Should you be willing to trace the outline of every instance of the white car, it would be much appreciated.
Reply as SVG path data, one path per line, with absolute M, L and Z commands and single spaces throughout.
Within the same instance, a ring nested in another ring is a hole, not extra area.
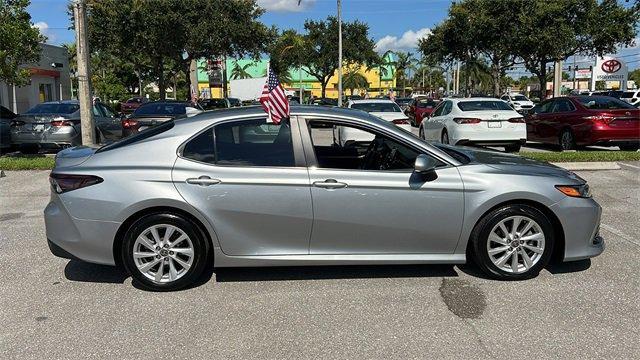
M 524 95 L 519 93 L 507 93 L 500 98 L 505 101 L 511 105 L 517 112 L 522 113 L 526 113 L 530 110 L 535 106 L 533 102 Z
M 521 145 L 526 143 L 527 133 L 525 119 L 508 104 L 502 100 L 490 98 L 452 98 L 445 100 L 438 105 L 429 118 L 422 122 L 419 129 L 420 138 L 431 141 L 439 141 L 446 144 L 461 145 L 469 144 L 495 146 L 504 146 L 507 152 L 519 152 Z
M 398 105 L 394 101 L 385 99 L 366 99 L 364 100 L 350 100 L 347 105 L 348 108 L 362 110 L 382 119 L 393 123 L 397 126 L 411 133 L 410 120 Z M 342 146 L 348 141 L 363 142 L 370 142 L 373 138 L 371 133 L 362 131 L 347 127 L 340 127 L 335 131 L 339 132 L 335 135 Z
M 620 99 L 632 105 L 637 107 L 640 103 L 640 90 L 629 90 L 625 92 L 621 95 Z

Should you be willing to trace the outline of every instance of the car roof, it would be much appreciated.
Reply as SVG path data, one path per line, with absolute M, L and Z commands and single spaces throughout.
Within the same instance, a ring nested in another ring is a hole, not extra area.
M 350 100 L 350 102 L 354 104 L 369 103 L 393 103 L 395 102 L 389 99 L 359 99 L 357 100 Z

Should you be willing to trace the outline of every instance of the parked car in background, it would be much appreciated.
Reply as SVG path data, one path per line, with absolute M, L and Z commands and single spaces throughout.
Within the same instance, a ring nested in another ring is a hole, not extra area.
M 427 97 L 418 97 L 412 99 L 409 103 L 407 108 L 405 112 L 409 118 L 412 126 L 418 127 L 425 118 L 429 117 L 437 105 L 437 103 L 434 99 Z
M 364 100 L 352 100 L 347 103 L 347 107 L 352 109 L 363 110 L 386 121 L 390 122 L 403 129 L 410 132 L 411 130 L 409 119 L 399 106 L 398 104 L 391 100 L 381 99 L 368 99 Z
M 602 209 L 591 196 L 587 182 L 573 173 L 551 165 L 512 155 L 427 143 L 368 113 L 337 108 L 292 106 L 289 125 L 268 123 L 263 109 L 252 107 L 204 113 L 181 121 L 167 121 L 152 130 L 98 149 L 82 148 L 66 149 L 57 156 L 50 177 L 50 201 L 43 212 L 50 251 L 57 256 L 101 264 L 123 266 L 138 284 L 152 290 L 175 290 L 194 284 L 208 266 L 228 267 L 326 265 L 474 263 L 493 279 L 520 280 L 535 277 L 553 257 L 567 262 L 594 257 L 604 252 L 605 244 L 598 231 Z M 325 140 L 326 133 L 338 127 L 350 127 L 369 133 L 371 140 L 361 146 L 342 145 Z
M 240 99 L 236 98 L 227 98 L 227 99 L 229 102 L 230 107 L 238 107 L 242 106 Z
M 608 90 L 603 92 L 599 95 L 614 97 L 612 98 L 620 99 L 621 97 L 624 93 L 624 91 L 620 90 Z
M 210 99 L 202 99 L 199 101 L 199 105 L 201 106 L 203 110 L 211 110 L 229 108 L 231 107 L 231 102 L 226 98 L 212 98 Z
M 139 97 L 133 97 L 120 104 L 120 109 L 121 113 L 126 114 L 130 114 L 143 104 L 148 102 L 149 101 L 146 97 L 142 97 L 138 96 Z
M 519 93 L 508 93 L 501 96 L 501 99 L 505 101 L 512 106 L 513 109 L 522 114 L 525 114 L 534 107 L 534 103 L 524 95 Z
M 0 151 L 7 150 L 12 147 L 11 140 L 11 135 L 10 128 L 11 122 L 18 116 L 4 106 L 0 106 Z
M 507 152 L 518 152 L 527 139 L 525 119 L 507 103 L 499 99 L 491 98 L 450 98 L 444 100 L 434 111 L 429 118 L 421 123 L 419 131 L 420 138 L 432 141 L 439 141 L 445 144 L 460 145 L 475 144 L 473 145 L 503 146 Z
M 404 112 L 407 108 L 409 104 L 412 99 L 411 97 L 406 97 L 402 98 L 397 98 L 394 100 L 400 107 Z
M 551 144 L 558 145 L 564 150 L 574 149 L 578 146 L 594 145 L 613 146 L 619 146 L 621 150 L 638 150 L 640 143 L 640 110 L 625 102 L 608 96 L 571 96 L 548 99 L 536 106 L 526 119 L 528 140 Z
M 82 144 L 81 136 L 80 113 L 78 100 L 67 100 L 65 101 L 47 102 L 39 104 L 15 118 L 11 124 L 11 142 L 23 152 L 32 153 L 36 152 L 40 149 L 59 149 Z M 120 117 L 105 104 L 97 102 L 93 106 L 93 112 L 95 124 L 95 135 L 97 143 L 112 141 L 122 138 L 122 128 Z
M 146 129 L 156 126 L 169 120 L 184 116 L 192 116 L 202 112 L 202 108 L 189 102 L 166 100 L 147 103 L 141 106 L 132 114 L 129 117 L 122 120 L 123 137 L 127 137 Z
M 630 90 L 625 92 L 621 95 L 620 100 L 622 100 L 634 106 L 638 107 L 639 104 L 640 106 L 640 89 L 635 89 L 637 90 Z
M 329 106 L 336 106 L 338 105 L 337 100 L 338 99 L 324 98 L 317 98 L 312 101 L 312 105 Z

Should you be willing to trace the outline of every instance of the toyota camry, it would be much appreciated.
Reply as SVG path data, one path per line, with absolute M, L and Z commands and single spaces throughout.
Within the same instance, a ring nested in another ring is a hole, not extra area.
M 599 230 L 601 208 L 592 198 L 587 184 L 582 178 L 561 168 L 512 155 L 428 143 L 386 121 L 360 110 L 305 106 L 292 107 L 290 118 L 279 124 L 269 123 L 260 106 L 201 113 L 193 117 L 169 121 L 98 149 L 77 146 L 58 153 L 55 167 L 50 175 L 51 200 L 45 210 L 46 235 L 52 253 L 61 257 L 124 267 L 141 286 L 153 290 L 175 290 L 192 284 L 207 267 L 286 266 L 306 265 L 474 263 L 494 279 L 517 280 L 534 277 L 550 260 L 571 261 L 597 256 L 605 249 Z M 369 133 L 369 142 L 336 139 L 336 134 L 354 133 L 343 129 Z

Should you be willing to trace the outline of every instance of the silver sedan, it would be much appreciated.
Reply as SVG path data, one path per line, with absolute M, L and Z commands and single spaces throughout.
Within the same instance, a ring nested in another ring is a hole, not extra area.
M 424 142 L 392 124 L 358 110 L 303 106 L 292 108 L 291 118 L 281 124 L 268 123 L 260 107 L 250 107 L 203 113 L 188 119 L 173 120 L 99 149 L 79 147 L 64 150 L 56 155 L 56 165 L 50 176 L 52 197 L 44 212 L 49 246 L 54 255 L 102 264 L 123 266 L 141 286 L 155 290 L 172 290 L 187 286 L 197 279 L 206 267 L 273 266 L 358 264 L 462 264 L 472 259 L 484 272 L 497 279 L 525 279 L 535 276 L 550 260 L 571 261 L 598 256 L 605 248 L 598 232 L 602 208 L 591 198 L 587 183 L 577 175 L 554 166 L 511 155 Z M 370 133 L 370 141 L 337 141 L 334 136 L 342 127 Z

